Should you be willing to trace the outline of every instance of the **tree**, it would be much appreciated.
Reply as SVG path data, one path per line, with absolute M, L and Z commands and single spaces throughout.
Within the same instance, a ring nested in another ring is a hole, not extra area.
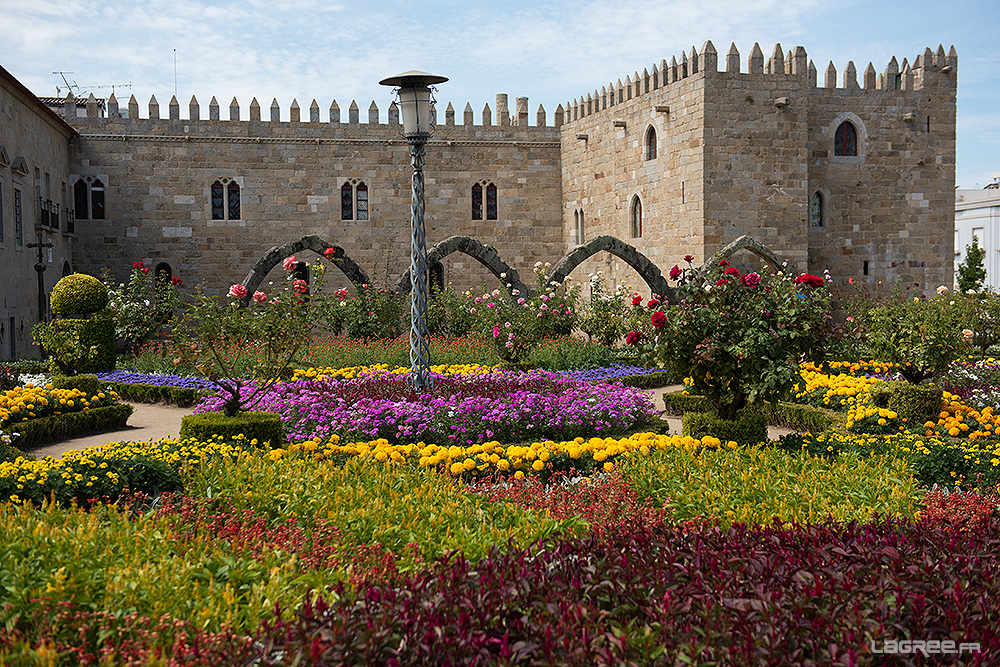
M 985 249 L 978 247 L 978 238 L 974 234 L 972 244 L 966 246 L 966 252 L 964 260 L 959 264 L 957 279 L 959 291 L 966 293 L 970 291 L 978 292 L 982 290 L 987 274 L 984 262 L 985 254 Z

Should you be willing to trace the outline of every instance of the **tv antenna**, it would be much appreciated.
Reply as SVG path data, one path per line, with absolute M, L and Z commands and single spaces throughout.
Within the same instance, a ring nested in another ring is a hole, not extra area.
M 79 86 L 74 80 L 71 84 L 65 75 L 70 74 L 74 74 L 74 72 L 66 71 L 54 71 L 51 73 L 60 75 L 64 85 L 62 86 L 56 84 L 56 88 L 57 96 L 61 96 L 63 91 L 71 92 L 75 89 L 77 92 L 73 94 L 77 97 L 80 90 Z

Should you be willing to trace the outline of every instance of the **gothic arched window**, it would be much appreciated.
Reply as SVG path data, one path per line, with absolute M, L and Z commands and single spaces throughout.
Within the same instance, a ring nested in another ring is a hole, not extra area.
M 835 141 L 834 154 L 837 156 L 858 156 L 858 151 L 857 130 L 853 124 L 849 121 L 845 121 L 838 126 L 835 135 Z
M 819 228 L 825 226 L 825 221 L 823 207 L 823 195 L 817 191 L 812 196 L 810 200 L 809 217 L 810 227 Z
M 88 188 L 86 183 L 83 179 L 79 179 L 74 185 L 73 189 L 74 193 L 75 219 L 89 219 L 89 205 Z
M 641 200 L 638 196 L 634 196 L 631 208 L 631 234 L 632 238 L 642 238 L 642 205 Z
M 101 220 L 105 219 L 105 190 L 103 182 L 97 178 L 91 185 L 91 219 L 97 220 Z
M 651 160 L 656 159 L 657 155 L 657 140 L 655 128 L 654 129 L 651 125 L 646 132 L 645 143 L 645 160 Z
M 472 214 L 472 220 L 483 220 L 482 209 L 482 201 L 483 189 L 481 184 L 477 183 L 472 186 L 471 194 Z

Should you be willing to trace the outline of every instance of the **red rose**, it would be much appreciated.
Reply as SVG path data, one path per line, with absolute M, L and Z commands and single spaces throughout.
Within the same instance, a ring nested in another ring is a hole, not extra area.
M 651 319 L 651 324 L 655 327 L 661 327 L 666 324 L 666 317 L 664 313 L 660 311 L 657 311 L 652 314 Z
M 640 332 L 632 331 L 627 334 L 626 339 L 626 343 L 629 345 L 637 345 L 642 339 L 644 335 Z
M 647 307 L 650 308 L 654 308 L 658 306 L 659 305 L 659 301 L 655 299 L 650 299 L 647 303 Z
M 684 261 L 685 261 L 689 263 L 693 262 L 694 258 L 694 256 L 689 254 L 684 256 Z
M 727 266 L 729 265 L 728 261 L 723 259 L 723 260 L 720 261 L 719 265 L 723 267 Z
M 336 251 L 334 247 L 329 247 L 324 250 L 323 253 L 326 257 L 330 258 L 334 255 Z
M 671 268 L 669 274 L 671 280 L 676 280 L 682 273 L 682 271 L 677 264 L 675 266 Z
M 794 280 L 794 284 L 803 284 L 815 288 L 822 287 L 824 283 L 822 278 L 816 276 L 811 274 L 805 274 L 805 273 L 797 276 Z
M 761 276 L 755 272 L 751 272 L 751 273 L 741 276 L 740 280 L 743 285 L 749 287 L 753 287 L 758 285 L 761 280 Z
M 739 270 L 734 267 L 730 267 L 725 269 L 724 273 L 727 275 L 739 275 Z
M 718 286 L 722 285 L 726 285 L 729 283 L 728 282 L 725 278 L 721 278 L 715 283 L 717 287 Z
M 179 277 L 175 277 L 171 279 L 171 284 L 174 285 L 180 285 L 182 282 L 182 278 L 181 280 Z
M 642 302 L 642 297 L 639 295 L 635 295 L 632 300 L 632 304 L 633 306 L 637 306 L 641 304 Z

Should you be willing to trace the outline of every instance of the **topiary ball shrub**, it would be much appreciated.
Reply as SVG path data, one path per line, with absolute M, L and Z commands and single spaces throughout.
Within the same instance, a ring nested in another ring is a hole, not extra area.
M 74 315 L 89 315 L 99 312 L 107 307 L 109 302 L 109 293 L 107 287 L 97 278 L 86 274 L 74 273 L 59 280 L 53 288 L 50 297 L 51 308 L 53 313 L 63 316 Z
M 239 412 L 230 417 L 218 412 L 203 413 L 185 416 L 182 420 L 179 436 L 183 439 L 191 438 L 203 442 L 219 436 L 228 441 L 242 435 L 249 441 L 256 439 L 258 447 L 277 448 L 285 446 L 286 438 L 280 415 L 275 412 Z
M 749 446 L 768 441 L 767 420 L 765 416 L 760 414 L 741 414 L 739 418 L 734 420 L 721 419 L 715 413 L 707 412 L 686 412 L 682 418 L 682 434 L 698 439 L 706 435 L 714 436 L 723 442 L 734 441 L 741 445 Z

